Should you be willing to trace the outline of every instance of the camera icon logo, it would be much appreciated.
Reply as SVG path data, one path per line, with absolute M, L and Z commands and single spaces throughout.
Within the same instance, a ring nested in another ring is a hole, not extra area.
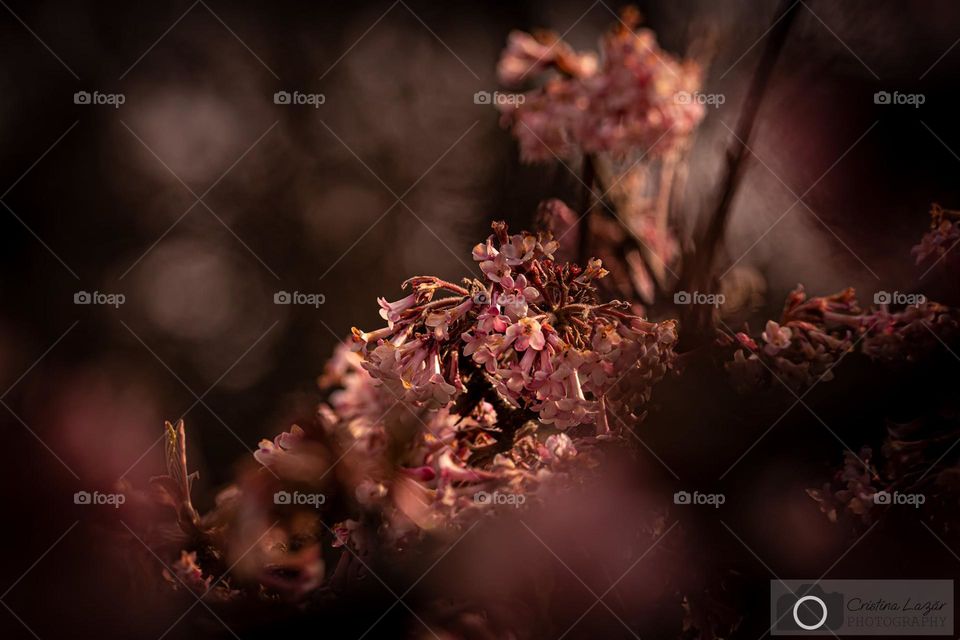
M 679 91 L 675 96 L 675 102 L 678 104 L 687 105 L 692 103 L 693 99 L 692 95 L 686 91 Z
M 874 104 L 891 104 L 892 98 L 890 93 L 886 91 L 879 91 L 874 94 Z
M 274 103 L 280 105 L 284 105 L 291 104 L 291 94 L 286 91 L 278 91 L 274 93 L 273 99 Z
M 74 503 L 80 505 L 88 505 L 92 503 L 92 493 L 85 491 L 79 491 L 73 494 Z
M 682 304 L 686 305 L 691 303 L 692 298 L 690 293 L 685 291 L 679 291 L 674 294 L 674 304 Z
M 876 492 L 873 496 L 873 500 L 874 504 L 881 505 L 889 505 L 892 501 L 892 497 L 890 493 L 886 491 L 880 491 Z
M 486 105 L 487 104 L 492 104 L 492 93 L 485 91 L 477 91 L 474 95 L 474 103 L 479 105 L 480 104 Z
M 285 291 L 279 291 L 274 294 L 274 303 L 279 304 L 288 305 L 292 303 L 292 297 L 290 293 Z
M 280 505 L 290 505 L 292 502 L 292 496 L 290 492 L 285 491 L 281 490 L 274 493 L 273 499 L 275 504 Z
M 491 494 L 487 492 L 483 491 L 479 491 L 474 494 L 473 499 L 476 504 L 489 504 L 491 501 Z
M 874 304 L 892 304 L 892 293 L 884 291 L 880 291 L 875 293 L 874 298 Z
M 92 297 L 90 293 L 85 291 L 79 291 L 74 294 L 74 304 L 88 305 L 92 303 Z
M 827 593 L 818 585 L 803 585 L 794 593 L 783 594 L 777 601 L 776 606 L 777 623 L 776 628 L 780 631 L 813 631 L 821 629 L 836 630 L 843 624 L 843 595 L 837 592 Z
M 680 505 L 687 505 L 691 504 L 692 498 L 691 494 L 686 491 L 679 491 L 674 494 L 673 499 L 675 504 Z
M 75 104 L 80 105 L 84 105 L 91 104 L 92 100 L 92 97 L 90 93 L 86 91 L 79 91 L 74 93 L 73 99 Z

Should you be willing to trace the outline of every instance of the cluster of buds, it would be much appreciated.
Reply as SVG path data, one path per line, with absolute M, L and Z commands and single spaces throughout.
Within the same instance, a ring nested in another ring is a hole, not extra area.
M 725 366 L 739 391 L 747 391 L 764 386 L 776 378 L 796 391 L 833 378 L 833 369 L 843 355 L 858 346 L 863 354 L 873 359 L 891 362 L 911 362 L 927 354 L 957 329 L 958 317 L 954 310 L 918 296 L 918 303 L 893 311 L 887 303 L 864 311 L 860 309 L 853 290 L 849 288 L 834 295 L 808 298 L 801 285 L 788 296 L 782 317 L 779 322 L 769 320 L 759 338 L 755 339 L 743 331 L 731 336 L 722 333 L 717 342 L 722 346 L 735 348 L 732 359 Z
M 622 157 L 636 148 L 655 154 L 674 149 L 688 137 L 704 117 L 704 105 L 692 99 L 701 83 L 700 67 L 691 61 L 680 61 L 660 48 L 652 31 L 637 27 L 641 18 L 636 10 L 627 10 L 615 27 L 602 38 L 600 60 L 593 53 L 577 53 L 552 32 L 512 32 L 498 65 L 499 80 L 507 86 L 517 86 L 529 76 L 540 76 L 551 70 L 557 73 L 546 78 L 542 86 L 524 95 L 524 100 L 502 105 L 503 121 L 518 139 L 522 158 L 531 162 L 552 160 L 555 156 L 574 157 L 584 154 L 608 153 Z
M 960 241 L 960 212 L 943 208 L 938 204 L 934 203 L 930 210 L 931 222 L 930 229 L 922 238 L 919 244 L 913 247 L 912 252 L 916 258 L 916 263 L 920 264 L 930 259 L 939 260 Z

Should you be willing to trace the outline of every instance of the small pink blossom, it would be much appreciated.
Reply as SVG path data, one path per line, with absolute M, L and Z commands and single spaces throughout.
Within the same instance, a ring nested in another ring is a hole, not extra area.
M 776 321 L 770 320 L 766 323 L 766 330 L 762 333 L 762 337 L 767 344 L 764 347 L 764 351 L 769 355 L 775 355 L 780 351 L 789 347 L 792 334 L 791 328 L 785 327 L 781 327 Z
M 415 292 L 395 302 L 388 302 L 385 298 L 381 297 L 377 298 L 378 303 L 381 307 L 379 316 L 388 321 L 389 328 L 393 328 L 394 324 L 399 321 L 402 313 L 416 305 L 417 299 L 417 293 Z
M 507 278 L 507 282 L 512 283 L 511 273 L 511 269 L 506 258 L 503 254 L 498 254 L 492 259 L 480 263 L 480 268 L 490 281 L 500 283 Z
M 542 330 L 542 326 L 536 319 L 525 317 L 520 319 L 506 330 L 506 339 L 507 343 L 513 342 L 513 348 L 517 351 L 525 351 L 528 347 L 538 351 L 542 350 L 546 344 L 546 339 Z

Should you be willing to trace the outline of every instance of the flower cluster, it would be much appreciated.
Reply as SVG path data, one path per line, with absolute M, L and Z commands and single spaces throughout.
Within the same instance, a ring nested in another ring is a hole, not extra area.
M 875 520 L 879 511 L 889 508 L 891 495 L 897 493 L 911 496 L 910 504 L 925 509 L 920 513 L 943 531 L 952 533 L 959 524 L 956 509 L 957 497 L 960 492 L 960 456 L 953 447 L 960 435 L 960 423 L 955 402 L 952 398 L 943 404 L 935 404 L 933 410 L 926 408 L 918 418 L 904 422 L 888 422 L 878 461 L 874 462 L 872 448 L 863 446 L 858 457 L 849 451 L 844 453 L 844 465 L 822 489 L 808 489 L 807 493 L 820 504 L 820 509 L 834 523 L 841 514 L 847 513 L 858 523 L 868 525 Z M 888 494 L 877 500 L 876 494 L 881 491 Z
M 874 485 L 880 480 L 872 461 L 872 450 L 868 447 L 862 447 L 858 456 L 849 451 L 844 453 L 844 466 L 836 472 L 831 481 L 824 484 L 821 489 L 807 489 L 807 494 L 819 504 L 821 512 L 825 514 L 831 522 L 837 522 L 841 513 L 848 512 L 868 525 L 871 521 L 871 512 L 874 506 L 873 496 L 879 489 Z
M 833 368 L 845 354 L 858 346 L 863 354 L 873 359 L 891 362 L 912 362 L 936 348 L 943 339 L 956 333 L 959 318 L 954 310 L 934 302 L 925 301 L 896 310 L 883 303 L 878 308 L 861 311 L 852 288 L 829 296 L 808 298 L 801 285 L 789 295 L 780 322 L 769 320 L 758 340 L 743 331 L 733 336 L 722 334 L 717 341 L 722 347 L 735 347 L 732 359 L 725 366 L 739 391 L 748 391 L 764 385 L 776 378 L 796 391 L 833 378 Z
M 745 332 L 738 332 L 733 338 L 723 333 L 719 339 L 720 345 L 737 347 L 732 359 L 725 366 L 738 390 L 747 391 L 768 383 L 774 376 L 793 389 L 797 390 L 810 386 L 819 380 L 829 380 L 833 378 L 832 367 L 852 347 L 854 335 L 861 325 L 858 306 L 852 288 L 830 296 L 808 298 L 801 285 L 789 295 L 780 322 L 769 320 L 758 341 Z
M 621 157 L 635 149 L 658 154 L 677 147 L 690 135 L 704 116 L 704 106 L 692 98 L 701 83 L 701 71 L 696 63 L 678 60 L 660 48 L 652 31 L 637 27 L 640 15 L 631 9 L 602 40 L 600 61 L 594 54 L 577 53 L 554 33 L 540 32 L 533 34 L 513 32 L 499 62 L 498 75 L 504 85 L 515 86 L 527 78 L 552 70 L 558 73 L 546 78 L 542 86 L 525 94 L 523 102 L 501 105 L 504 123 L 518 139 L 522 157 L 531 162 L 552 160 L 555 156 L 572 157 L 581 154 L 609 153 Z
M 919 244 L 913 247 L 912 252 L 916 257 L 916 263 L 920 264 L 930 259 L 939 260 L 960 241 L 960 212 L 946 209 L 935 203 L 931 208 L 930 214 L 931 220 L 930 230 L 923 236 Z
M 397 302 L 380 301 L 387 327 L 368 333 L 354 329 L 354 338 L 363 357 L 365 369 L 400 400 L 430 409 L 443 407 L 466 391 L 464 376 L 481 377 L 495 389 L 499 400 L 512 409 L 538 415 L 540 422 L 563 430 L 591 424 L 599 437 L 620 429 L 609 425 L 614 416 L 622 422 L 637 416 L 654 383 L 663 377 L 671 365 L 676 334 L 675 322 L 652 323 L 627 313 L 627 306 L 619 302 L 599 303 L 593 281 L 607 274 L 598 260 L 592 260 L 585 269 L 569 264 L 557 264 L 552 258 L 557 245 L 549 234 L 509 234 L 504 223 L 494 223 L 494 234 L 474 248 L 473 256 L 485 278 L 469 280 L 462 286 L 429 277 L 416 277 L 404 283 L 414 291 Z M 453 295 L 434 299 L 439 290 Z

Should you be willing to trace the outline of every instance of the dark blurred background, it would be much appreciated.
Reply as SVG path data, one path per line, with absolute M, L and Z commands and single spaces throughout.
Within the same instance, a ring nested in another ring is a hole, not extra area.
M 109 486 L 121 477 L 138 486 L 162 469 L 162 420 L 185 416 L 201 505 L 259 442 L 311 415 L 319 397 L 315 381 L 333 347 L 352 327 L 379 327 L 376 297 L 397 298 L 403 278 L 428 273 L 458 280 L 471 264 L 470 251 L 497 218 L 528 227 L 539 200 L 559 196 L 574 206 L 579 184 L 564 165 L 523 166 L 493 107 L 474 103 L 474 92 L 496 90 L 495 63 L 511 29 L 553 28 L 579 49 L 592 49 L 620 6 L 606 0 L 569 2 L 222 3 L 5 2 L 0 12 L 1 232 L 0 417 L 6 448 L 4 495 L 8 536 L 0 586 L 10 611 L 0 613 L 15 638 L 33 633 L 55 638 L 64 620 L 75 621 L 74 637 L 92 637 L 111 611 L 78 603 L 51 617 L 51 602 L 88 596 L 91 577 L 109 584 L 111 567 L 98 561 L 94 533 L 82 525 L 32 566 L 78 518 L 71 492 Z M 854 285 L 866 301 L 878 290 L 918 291 L 956 304 L 956 279 L 914 268 L 910 248 L 927 228 L 930 202 L 960 207 L 960 129 L 956 117 L 960 16 L 953 2 L 809 2 L 801 10 L 761 109 L 747 178 L 736 200 L 726 253 L 767 277 L 767 312 L 777 313 L 785 293 L 800 281 L 815 295 Z M 695 43 L 711 42 L 704 92 L 723 93 L 727 101 L 707 115 L 694 146 L 682 214 L 691 226 L 715 194 L 722 156 L 775 10 L 776 2 L 665 1 L 636 3 L 666 50 L 685 55 Z M 731 465 L 758 434 L 735 434 L 735 416 L 670 414 L 668 391 L 648 442 L 679 476 L 716 475 Z M 811 441 L 793 452 L 799 484 L 823 471 L 801 453 L 807 445 L 839 460 L 840 444 L 806 415 Z M 789 419 L 742 462 L 742 477 L 763 476 L 771 454 L 795 446 Z M 924 94 L 922 107 L 874 104 L 876 91 Z M 844 546 L 823 529 L 808 557 L 836 557 Z M 74 304 L 80 291 L 124 295 L 121 306 Z M 280 291 L 324 295 L 320 306 L 274 304 Z M 281 91 L 324 95 L 320 106 L 274 103 Z M 76 104 L 76 93 L 122 95 L 123 104 Z

